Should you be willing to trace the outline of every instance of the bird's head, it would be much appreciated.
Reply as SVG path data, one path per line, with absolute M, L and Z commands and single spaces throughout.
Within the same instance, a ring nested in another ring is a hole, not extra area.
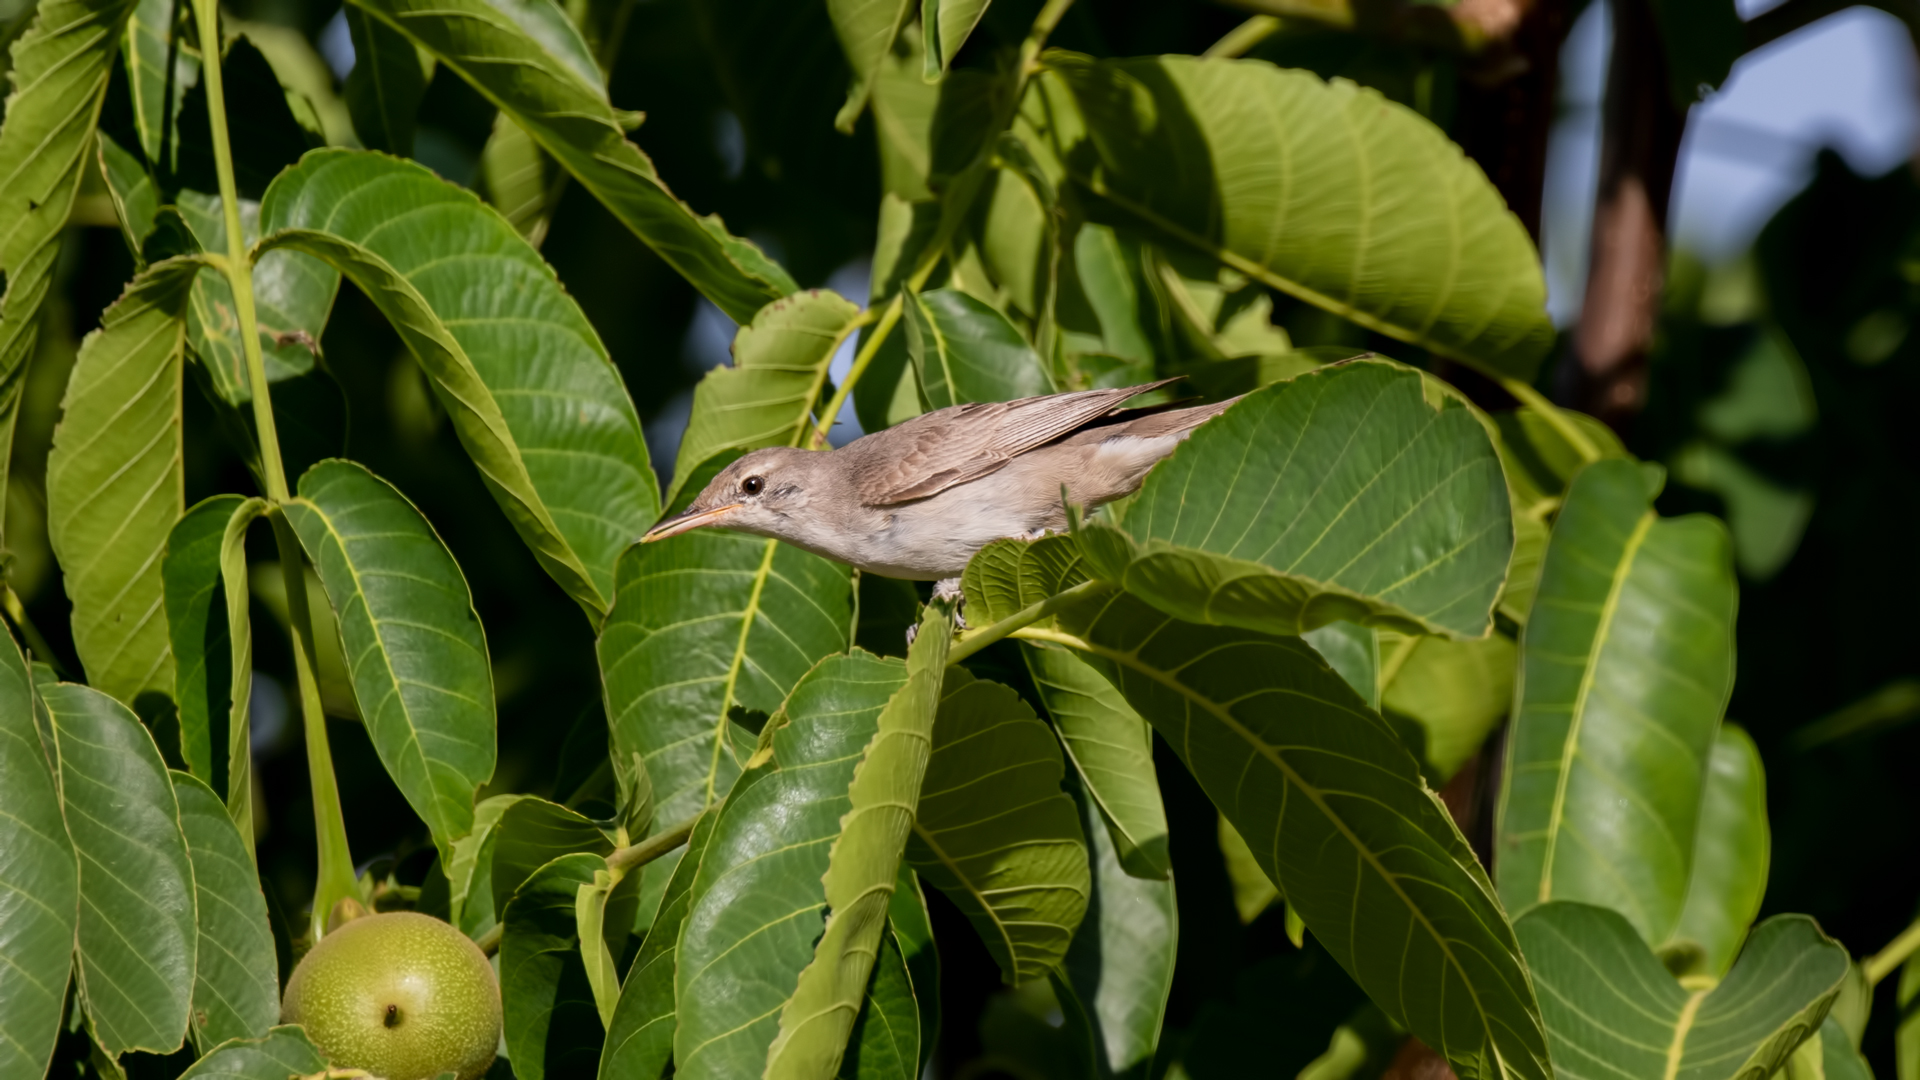
M 828 455 L 784 446 L 751 451 L 724 468 L 680 514 L 662 519 L 640 539 L 651 542 L 706 526 L 719 526 L 765 536 L 784 536 L 789 515 L 806 507 L 819 465 Z

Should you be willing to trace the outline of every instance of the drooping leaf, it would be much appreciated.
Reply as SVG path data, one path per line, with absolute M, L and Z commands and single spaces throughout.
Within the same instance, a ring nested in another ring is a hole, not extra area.
M 431 832 L 443 864 L 451 863 L 453 842 L 472 830 L 474 792 L 492 776 L 495 762 L 494 688 L 485 639 L 461 571 L 430 524 L 404 496 L 357 464 L 333 460 L 316 466 L 299 479 L 298 496 L 284 510 L 324 585 L 339 626 L 360 711 L 382 763 Z
M 835 125 L 841 132 L 850 134 L 871 93 L 874 80 L 911 8 L 910 0 L 828 0 L 828 10 L 843 51 L 853 72 L 846 102 L 835 118 Z
M 189 83 L 194 80 L 199 68 L 197 56 L 177 47 L 174 29 L 187 24 L 175 21 L 188 0 L 140 0 L 126 25 L 121 53 L 127 76 L 127 85 L 133 109 L 133 123 L 139 139 L 135 149 L 146 162 L 165 171 L 172 165 L 163 159 L 162 146 L 177 147 L 178 132 L 167 130 L 177 123 L 177 112 Z
M 1622 912 L 1647 941 L 1666 941 L 1683 909 L 1709 755 L 1732 683 L 1735 586 L 1728 535 L 1718 521 L 1704 516 L 1661 520 L 1637 464 L 1608 459 L 1589 466 L 1575 479 L 1554 528 L 1531 617 L 1523 633 L 1506 772 L 1498 813 L 1495 868 L 1503 902 L 1514 913 L 1556 898 L 1600 904 Z
M 193 993 L 192 1032 L 196 1046 L 206 1050 L 229 1039 L 262 1037 L 280 1018 L 280 986 L 274 942 L 266 904 L 252 854 L 252 838 L 240 836 L 223 802 L 209 787 L 187 773 L 171 773 L 191 863 L 197 898 L 197 947 Z
M 482 185 L 488 200 L 529 242 L 537 246 L 542 242 L 550 222 L 558 182 L 566 175 L 527 133 L 506 114 L 496 114 L 493 131 L 482 151 L 480 167 Z
M 860 308 L 831 291 L 813 290 L 767 304 L 734 337 L 732 364 L 711 369 L 696 388 L 692 411 L 680 447 L 666 502 L 676 508 L 698 493 L 714 475 L 746 451 L 766 446 L 803 446 L 812 430 L 814 413 L 827 380 L 829 364 L 840 345 L 859 323 Z
M 1061 969 L 1093 1026 L 1102 1075 L 1122 1080 L 1144 1080 L 1151 1072 L 1174 975 L 1179 923 L 1173 879 L 1143 880 L 1122 865 L 1116 845 L 1099 825 L 1100 814 L 1089 798 L 1080 798 L 1093 872 L 1086 919 L 1070 946 Z
M 955 289 L 940 289 L 910 297 L 904 320 L 909 355 L 929 409 L 976 401 L 1005 401 L 1050 393 L 1054 390 L 1037 354 L 1005 316 L 979 300 Z
M 592 884 L 583 884 L 576 890 L 575 913 L 578 950 L 602 1027 L 610 1026 L 620 992 L 620 974 L 617 962 L 606 939 L 609 902 L 617 882 L 610 869 L 595 870 Z
M 924 38 L 925 76 L 929 82 L 937 79 L 945 71 L 983 16 L 991 0 L 922 0 L 920 16 Z
M 1064 747 L 1101 818 L 1119 860 L 1130 875 L 1165 880 L 1171 868 L 1166 815 L 1152 758 L 1151 728 L 1101 673 L 1070 651 L 1055 645 L 1029 642 L 1022 647 L 1027 668 Z
M 373 154 L 333 150 L 310 155 L 277 181 L 260 208 L 265 249 L 290 248 L 314 255 L 348 275 L 386 314 L 421 364 L 466 448 L 503 511 L 544 567 L 597 622 L 611 602 L 615 560 L 656 518 L 660 508 L 640 426 L 625 388 L 592 327 L 535 251 L 470 193 L 446 183 L 420 165 Z
M 63 570 L 76 647 L 92 685 L 130 705 L 143 693 L 172 694 L 174 677 L 162 596 L 161 557 L 169 531 L 184 508 L 182 461 L 181 390 L 186 303 L 199 261 L 183 259 L 159 263 L 135 281 L 82 344 L 62 402 L 63 414 L 48 461 L 47 487 L 49 540 Z
M 406 34 L 506 113 L 622 222 L 735 321 L 745 324 L 763 304 L 798 290 L 791 278 L 752 244 L 729 234 L 717 217 L 699 218 L 665 187 L 647 156 L 628 140 L 596 71 L 582 72 L 580 60 L 593 61 L 564 14 L 548 0 L 496 5 L 482 0 L 366 0 L 357 6 Z
M 619 563 L 615 602 L 597 643 L 615 757 L 641 754 L 655 793 L 657 818 L 664 822 L 684 821 L 724 796 L 740 772 L 728 730 L 730 708 L 737 706 L 773 713 L 802 676 L 821 658 L 844 650 L 852 597 L 845 568 L 776 541 L 699 531 L 628 549 Z
M 920 1019 L 915 1000 L 915 990 L 897 937 L 890 925 L 880 936 L 878 954 L 837 1074 L 838 1080 L 916 1080 L 921 1075 L 919 1063 L 921 1047 Z
M 580 887 L 593 885 L 595 872 L 606 872 L 604 857 L 571 853 L 540 867 L 519 889 L 506 907 L 499 960 L 506 1050 L 516 1077 L 526 1080 L 579 1076 L 589 1072 L 601 1054 L 602 1033 L 595 1003 L 578 948 L 576 902 Z
M 1064 764 L 1055 737 L 1015 692 L 997 683 L 977 681 L 962 668 L 954 668 L 946 677 L 933 733 L 934 742 L 907 851 L 908 860 L 924 880 L 940 888 L 967 915 L 1010 986 L 1041 977 L 1061 961 L 1087 909 L 1090 886 L 1087 849 L 1074 802 L 1060 787 Z
M 676 1014 L 674 982 L 679 934 L 693 898 L 693 885 L 719 814 L 710 810 L 698 820 L 664 890 L 659 909 L 621 987 L 620 998 L 608 1027 L 598 1071 L 599 1080 L 660 1080 L 671 1063 Z
M 345 79 L 344 94 L 356 132 L 367 149 L 383 151 L 400 157 L 412 157 L 417 113 L 431 73 L 412 41 L 384 22 L 371 17 L 350 4 L 343 9 L 354 50 L 354 66 Z
M 829 896 L 822 883 L 834 851 L 848 843 L 840 824 L 851 808 L 849 789 L 889 701 L 907 681 L 903 663 L 856 653 L 824 659 L 795 686 L 782 711 L 769 720 L 764 763 L 744 776 L 721 810 L 703 855 L 675 955 L 673 1056 L 676 1076 L 686 1080 L 759 1074 L 768 1062 L 782 1010 L 815 953 Z M 765 828 L 773 819 L 782 822 L 778 831 Z
M 79 901 L 75 854 L 64 823 L 50 755 L 35 726 L 32 681 L 24 658 L 9 631 L 0 642 L 0 774 L 7 778 L 0 786 L 0 886 L 0 1074 L 43 1077 L 58 1036 L 70 972 Z
M 1514 924 L 1539 992 L 1555 1064 L 1561 1075 L 1583 1075 L 1594 1069 L 1632 1080 L 1729 1080 L 1737 1076 L 1769 1076 L 1803 1039 L 1818 1029 L 1846 976 L 1848 957 L 1809 917 L 1793 915 L 1774 917 L 1755 929 L 1726 979 L 1711 989 L 1685 989 L 1666 971 L 1623 916 L 1611 910 L 1570 901 L 1538 905 Z
M 1050 145 L 1066 175 L 1168 240 L 1206 252 L 1247 276 L 1395 338 L 1513 377 L 1529 379 L 1554 338 L 1539 259 L 1523 227 L 1479 169 L 1434 124 L 1372 90 L 1257 61 L 1174 56 L 1098 61 L 1056 54 L 1039 92 L 1025 102 L 1023 134 L 1033 146 Z
M 98 133 L 98 151 L 101 173 L 123 235 L 139 266 L 143 269 L 142 245 L 154 227 L 159 208 L 160 193 L 152 175 L 138 158 L 102 131 Z M 129 20 L 130 33 L 135 23 Z
M 94 1037 L 112 1056 L 134 1049 L 170 1054 L 186 1036 L 193 989 L 197 933 L 194 875 L 169 773 L 150 735 L 130 710 L 109 696 L 85 686 L 47 681 L 37 687 L 48 721 L 68 833 L 78 857 L 80 902 L 77 938 L 79 990 Z
M 285 1080 L 290 1076 L 305 1076 L 327 1069 L 326 1058 L 309 1040 L 302 1029 L 296 1026 L 273 1027 L 264 1038 L 232 1040 L 214 1049 L 180 1076 L 180 1080 Z
M 1430 1046 L 1444 1047 L 1455 1074 L 1465 1078 L 1548 1075 L 1545 1038 L 1518 948 L 1483 870 L 1393 731 L 1302 641 L 1244 630 L 1182 623 L 1123 592 L 1069 607 L 1058 616 L 1059 630 L 1036 635 L 1083 651 L 1103 662 L 1121 691 L 1183 759 L 1320 941 L 1381 1008 Z
M 492 872 L 497 841 L 496 829 L 506 812 L 523 800 L 534 797 L 521 794 L 504 794 L 487 797 L 475 806 L 473 828 L 454 843 L 452 858 L 441 864 L 448 882 L 448 921 L 472 937 L 477 937 L 496 924 L 505 905 L 496 905 L 492 885 Z
M 779 1027 L 765 1058 L 766 1080 L 822 1076 L 838 1068 L 878 951 L 902 855 L 915 825 L 915 807 L 924 779 L 954 622 L 953 606 L 938 600 L 927 607 L 906 662 L 906 682 L 889 698 L 846 792 L 850 807 L 842 819 L 824 879 L 827 919 L 798 984 L 779 1014 Z
M 1390 670 L 1390 678 L 1381 696 L 1385 710 L 1416 722 L 1424 734 L 1423 763 L 1437 784 L 1442 784 L 1464 766 L 1511 707 L 1516 651 L 1514 641 L 1497 632 L 1481 640 L 1459 642 L 1431 636 L 1397 639 L 1382 648 L 1383 662 Z
M 902 952 L 918 1010 L 919 1058 L 916 1075 L 923 1075 L 937 1045 L 941 1026 L 940 959 L 921 885 L 910 867 L 903 863 L 889 910 L 889 927 Z
M 563 806 L 529 795 L 506 806 L 493 826 L 485 850 L 490 852 L 489 878 L 494 912 L 504 911 L 509 900 L 538 869 L 565 854 L 586 853 L 603 857 L 613 851 L 613 842 L 587 818 Z
M 34 352 L 40 311 L 49 291 L 59 243 L 95 146 L 94 134 L 112 63 L 136 0 L 58 0 L 40 5 L 31 28 L 11 45 L 11 87 L 0 123 L 0 415 L 0 491 L 4 486 L 26 364 Z
M 248 579 L 243 541 L 249 524 L 268 510 L 264 500 L 225 495 L 209 498 L 191 508 L 169 532 L 162 563 L 165 608 L 171 647 L 176 659 L 174 696 L 180 730 L 182 756 L 191 771 L 217 793 L 222 791 L 235 823 L 250 840 L 252 828 L 249 704 L 252 671 Z
M 1255 392 L 1198 429 L 1150 474 L 1118 524 L 1089 523 L 1079 535 L 1091 569 L 1182 619 L 1293 635 L 1341 619 L 1367 626 L 1472 639 L 1487 632 L 1513 543 L 1510 513 L 1499 461 L 1485 431 L 1467 407 L 1449 395 L 1432 400 L 1420 373 L 1388 362 L 1364 360 L 1317 370 Z
M 1751 738 L 1737 726 L 1728 723 L 1719 729 L 1710 755 L 1685 903 L 1670 940 L 1696 943 L 1703 951 L 1700 970 L 1717 977 L 1724 974 L 1734 961 L 1749 925 L 1758 913 L 1766 888 L 1771 847 L 1763 763 Z

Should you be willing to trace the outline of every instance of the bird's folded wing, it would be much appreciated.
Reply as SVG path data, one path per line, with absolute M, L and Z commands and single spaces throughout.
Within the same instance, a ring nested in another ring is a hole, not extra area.
M 885 506 L 927 497 L 995 472 L 1017 455 L 1050 443 L 1109 413 L 1129 399 L 1177 380 L 1167 379 L 1137 386 L 1058 394 L 999 403 L 975 403 L 939 410 L 906 422 L 874 437 L 870 449 L 872 462 L 859 481 L 860 500 L 869 506 Z

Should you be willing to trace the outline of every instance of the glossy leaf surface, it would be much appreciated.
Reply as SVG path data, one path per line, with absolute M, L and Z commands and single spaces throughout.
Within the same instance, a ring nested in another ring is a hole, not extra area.
M 1049 79 L 1065 90 L 1025 105 L 1075 179 L 1161 235 L 1213 254 L 1240 272 L 1394 338 L 1527 380 L 1554 338 L 1538 257 L 1523 227 L 1481 171 L 1436 126 L 1372 90 L 1257 61 L 1170 56 L 1102 62 L 1063 56 L 1052 61 Z
M 629 549 L 620 561 L 615 604 L 599 637 L 598 648 L 615 756 L 642 755 L 654 790 L 658 821 L 684 821 L 725 795 L 741 769 L 729 731 L 729 710 L 736 705 L 772 714 L 805 672 L 823 657 L 844 650 L 852 596 L 845 568 L 786 545 L 750 537 L 698 531 Z
M 298 1026 L 275 1027 L 262 1038 L 230 1041 L 213 1050 L 181 1075 L 180 1080 L 281 1080 L 294 1075 L 304 1076 L 326 1069 L 326 1059 Z
M 506 222 L 467 191 L 443 182 L 422 166 L 373 154 L 333 150 L 312 154 L 277 180 L 262 203 L 261 220 L 268 248 L 287 247 L 311 254 L 344 272 L 379 306 L 419 360 L 463 443 L 508 519 L 550 575 L 596 619 L 611 602 L 615 559 L 658 516 L 659 504 L 638 420 L 623 384 L 593 328 L 541 258 Z
M 508 115 L 622 222 L 735 321 L 745 324 L 762 305 L 798 289 L 789 276 L 749 242 L 728 234 L 717 217 L 698 217 L 666 188 L 647 156 L 626 139 L 587 48 L 561 10 L 549 0 L 502 6 L 476 0 L 366 0 L 357 6 L 409 36 Z
M 1327 949 L 1386 1012 L 1446 1056 L 1458 1076 L 1546 1076 L 1545 1036 L 1517 946 L 1484 872 L 1393 731 L 1304 642 L 1240 629 L 1198 626 L 1169 618 L 1133 596 L 1119 594 L 1064 610 L 1055 639 L 1104 661 L 1119 688 L 1179 754 Z
M 399 492 L 355 463 L 332 461 L 317 465 L 300 479 L 298 497 L 284 509 L 320 577 L 337 618 L 360 711 L 383 765 L 431 832 L 444 864 L 451 861 L 453 842 L 472 829 L 474 791 L 492 775 L 495 762 L 495 720 L 492 676 L 485 641 L 464 577 L 429 522 Z
M 48 537 L 64 573 L 64 586 L 71 601 L 75 645 L 92 685 L 130 705 L 144 692 L 173 693 L 173 665 L 164 610 L 161 558 L 168 534 L 183 508 L 182 354 L 185 338 L 185 306 L 198 262 L 183 260 L 158 264 L 137 280 L 103 317 L 102 327 L 87 337 L 73 366 L 47 467 Z
M 1467 638 L 1486 634 L 1511 552 L 1513 532 L 1500 462 L 1485 432 L 1469 410 L 1451 395 L 1432 399 L 1419 372 L 1386 362 L 1364 360 L 1314 371 L 1256 392 L 1200 428 L 1152 471 L 1116 526 L 1090 522 L 1080 536 L 1090 566 L 1178 618 L 1293 635 L 1341 619 L 1365 626 Z
M 89 687 L 47 681 L 38 687 L 51 729 L 67 828 L 78 857 L 80 905 L 77 939 L 79 988 L 95 1038 L 112 1054 L 134 1049 L 167 1053 L 182 1045 L 195 983 L 196 911 L 194 876 L 169 773 L 147 730 L 126 706 Z
M 996 683 L 979 681 L 958 667 L 947 674 L 933 731 L 933 746 L 906 855 L 922 879 L 940 888 L 969 919 L 1010 986 L 1042 977 L 1061 962 L 1087 909 L 1090 888 L 1088 854 L 1075 803 L 1061 788 L 1064 765 L 1055 736 L 1012 689 Z
M 586 853 L 603 857 L 613 850 L 613 842 L 588 819 L 567 807 L 533 796 L 524 796 L 506 807 L 492 826 L 484 850 L 490 863 L 488 876 L 495 912 L 502 912 L 513 895 L 539 868 L 567 854 Z
M 1495 867 L 1502 899 L 1512 912 L 1557 898 L 1599 904 L 1622 912 L 1647 941 L 1664 941 L 1683 906 L 1708 759 L 1732 683 L 1735 592 L 1730 544 L 1721 523 L 1702 516 L 1660 520 L 1637 463 L 1602 460 L 1579 473 L 1554 528 L 1532 613 L 1523 635 L 1505 782 L 1498 814 Z
M 1670 938 L 1699 944 L 1704 953 L 1701 970 L 1720 976 L 1732 965 L 1751 922 L 1758 913 L 1766 890 L 1771 849 L 1764 769 L 1758 749 L 1743 729 L 1728 723 L 1720 728 L 1710 755 L 1685 905 Z
M 8 781 L 0 786 L 0 1072 L 24 1076 L 44 1076 L 57 1039 L 71 966 L 79 899 L 75 855 L 64 821 L 50 757 L 35 724 L 31 681 L 24 657 L 8 631 L 0 643 L 0 772 Z
M 1597 1068 L 1615 1076 L 1653 1080 L 1718 1080 L 1771 1074 L 1801 1041 L 1819 1028 L 1847 972 L 1848 956 L 1806 916 L 1778 916 L 1756 928 L 1726 979 L 1710 990 L 1685 990 L 1663 967 L 1620 913 L 1584 904 L 1558 901 L 1535 908 L 1515 923 L 1538 990 L 1559 1076 L 1584 1075 Z
M 204 783 L 188 774 L 174 772 L 172 778 L 196 887 L 198 939 L 193 994 L 192 1029 L 196 1046 L 210 1048 L 229 1039 L 262 1037 L 280 1018 L 280 982 L 267 908 L 255 867 L 250 838 L 242 839 L 222 800 Z

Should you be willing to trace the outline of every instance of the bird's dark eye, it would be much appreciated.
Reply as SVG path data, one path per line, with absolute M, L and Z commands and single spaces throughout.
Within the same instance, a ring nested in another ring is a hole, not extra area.
M 758 495 L 763 490 L 765 482 L 763 478 L 758 476 L 749 476 L 742 480 L 740 487 L 742 493 L 749 496 Z

